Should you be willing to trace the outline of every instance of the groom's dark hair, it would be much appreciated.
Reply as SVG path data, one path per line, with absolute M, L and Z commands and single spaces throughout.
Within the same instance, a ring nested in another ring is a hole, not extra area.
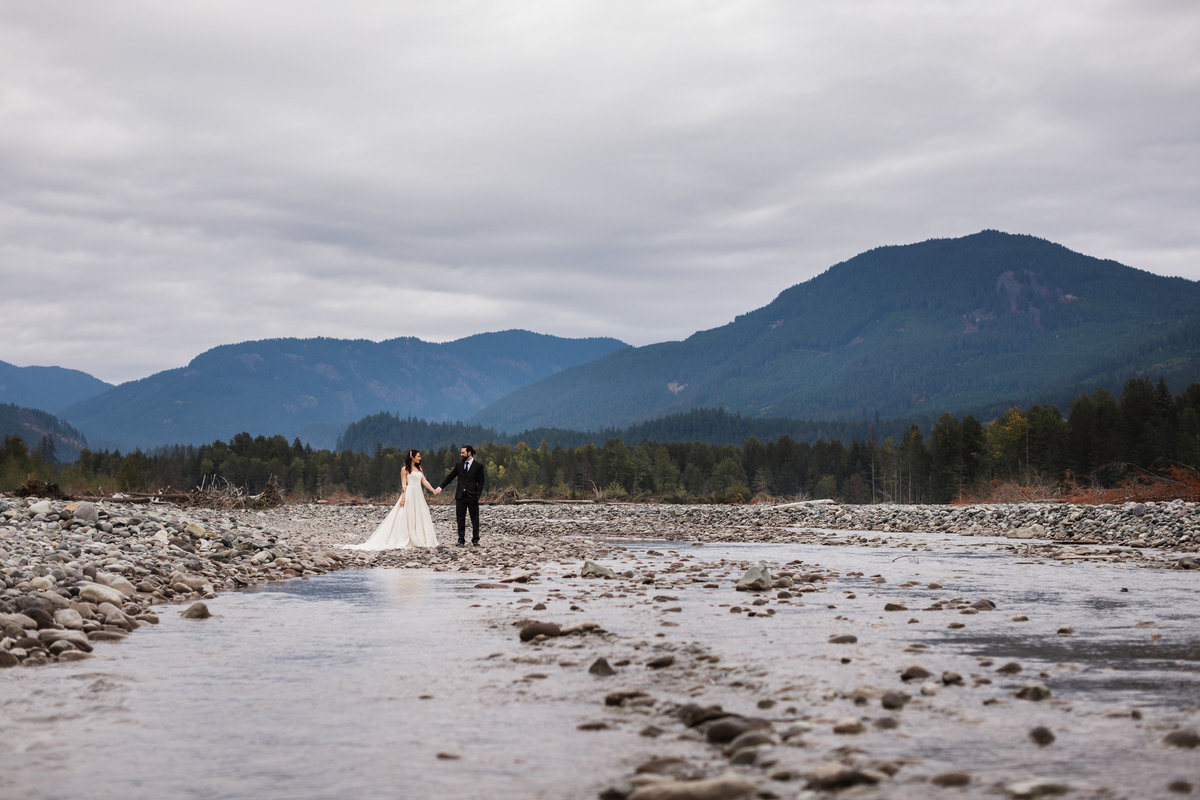
M 475 456 L 475 451 L 473 447 L 469 445 L 464 445 L 463 447 L 471 456 Z

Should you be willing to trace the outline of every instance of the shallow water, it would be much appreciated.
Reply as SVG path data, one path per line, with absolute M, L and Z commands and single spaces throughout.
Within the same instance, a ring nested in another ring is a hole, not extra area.
M 781 748 L 800 769 L 846 745 L 909 763 L 887 797 L 922 797 L 931 790 L 920 776 L 955 769 L 970 769 L 978 782 L 962 796 L 994 794 L 999 783 L 1033 776 L 1060 777 L 1096 797 L 1164 797 L 1167 779 L 1197 777 L 1195 752 L 1161 747 L 1162 732 L 1200 720 L 1200 598 L 1195 575 L 1114 564 L 1059 564 L 1001 554 L 969 539 L 924 540 L 918 553 L 890 538 L 891 546 L 626 544 L 627 557 L 609 565 L 656 576 L 654 586 L 582 580 L 577 565 L 548 567 L 526 588 L 476 589 L 480 576 L 384 569 L 353 570 L 226 595 L 208 602 L 216 617 L 202 621 L 181 620 L 175 607 L 159 608 L 162 624 L 117 644 L 101 644 L 91 660 L 0 673 L 0 773 L 10 797 L 411 797 L 590 798 L 651 755 L 684 755 L 703 761 L 708 748 L 667 735 L 652 741 L 637 735 L 650 718 L 605 709 L 600 700 L 615 685 L 651 686 L 656 698 L 723 703 L 730 710 L 754 713 L 757 699 L 779 698 L 779 718 L 806 718 L 815 726 L 807 748 Z M 903 723 L 897 731 L 870 731 L 851 741 L 828 732 L 830 720 L 855 714 L 869 720 L 888 713 L 850 698 L 864 684 L 919 693 L 896 676 L 912 662 L 992 683 L 940 690 L 895 714 Z M 822 591 L 768 604 L 774 616 L 729 613 L 734 604 L 750 610 L 752 597 L 729 588 L 746 562 L 762 561 L 800 571 L 823 569 L 837 572 Z M 719 675 L 693 670 L 705 683 L 672 682 L 640 665 L 658 647 L 682 649 L 689 642 L 721 657 Z M 535 646 L 518 644 L 512 621 L 527 616 L 564 622 L 596 621 L 618 638 L 561 639 Z M 605 682 L 584 672 L 594 656 L 635 653 L 632 664 Z M 934 598 L 996 601 L 998 610 L 971 615 L 925 609 Z M 1012 699 L 1012 691 L 1033 679 L 1051 685 L 1055 699 L 1038 704 Z M 1025 735 L 1034 723 L 1051 726 L 1059 740 L 1040 750 Z M 1019 675 L 1001 676 L 994 669 L 1010 659 L 1024 666 Z M 608 719 L 609 730 L 580 733 L 580 722 Z M 831 645 L 830 633 L 858 634 L 855 645 Z M 698 566 L 701 583 L 668 565 Z M 885 602 L 905 603 L 909 611 L 884 612 Z M 527 612 L 539 600 L 547 610 Z

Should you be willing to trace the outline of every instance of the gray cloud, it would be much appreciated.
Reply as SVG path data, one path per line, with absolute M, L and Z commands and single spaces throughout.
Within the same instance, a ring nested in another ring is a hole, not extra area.
M 414 3 L 356 0 L 336 5 L 270 0 L 255 2 L 6 0 L 0 7 L 0 309 L 1 359 L 19 364 L 60 364 L 118 382 L 179 365 L 215 344 L 274 336 L 447 339 L 515 326 L 567 336 L 613 335 L 637 344 L 683 337 L 766 303 L 778 292 L 868 248 L 994 228 L 1046 237 L 1077 250 L 1164 274 L 1200 278 L 1197 195 L 1200 8 L 1189 2 L 884 2 Z

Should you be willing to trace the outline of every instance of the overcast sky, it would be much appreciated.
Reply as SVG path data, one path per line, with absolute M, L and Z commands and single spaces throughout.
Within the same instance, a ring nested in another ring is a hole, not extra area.
M 114 383 L 182 365 L 215 345 L 268 337 L 419 338 L 435 342 L 514 327 L 563 336 L 613 336 L 637 345 L 682 338 L 765 304 L 781 291 L 871 247 L 966 235 L 987 228 L 1034 235 L 1157 273 L 1200 279 L 1200 8 L 1195 0 L 1105 0 L 670 2 L 311 0 L 0 0 L 0 361 L 77 368 Z

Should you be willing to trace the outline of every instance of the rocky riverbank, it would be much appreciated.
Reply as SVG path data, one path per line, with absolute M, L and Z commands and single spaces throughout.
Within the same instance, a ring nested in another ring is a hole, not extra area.
M 166 504 L 74 503 L 0 496 L 0 667 L 86 658 L 97 642 L 120 639 L 143 624 L 154 623 L 165 604 L 202 602 L 218 593 L 261 583 L 314 575 L 349 566 L 386 565 L 504 574 L 550 562 L 575 563 L 603 557 L 615 549 L 612 539 L 880 544 L 888 540 L 863 531 L 998 536 L 1022 551 L 1060 559 L 1133 560 L 1150 567 L 1197 568 L 1200 549 L 1200 512 L 1196 504 L 1179 502 L 1104 506 L 1073 506 L 1034 504 L 973 506 L 844 506 L 819 502 L 768 506 L 690 506 L 618 504 L 530 504 L 485 506 L 483 547 L 420 549 L 366 553 L 343 550 L 343 545 L 363 541 L 387 510 L 377 506 L 289 505 L 263 511 L 182 510 Z M 441 541 L 453 544 L 453 508 L 441 503 L 432 507 Z M 204 615 L 203 604 L 186 613 Z

